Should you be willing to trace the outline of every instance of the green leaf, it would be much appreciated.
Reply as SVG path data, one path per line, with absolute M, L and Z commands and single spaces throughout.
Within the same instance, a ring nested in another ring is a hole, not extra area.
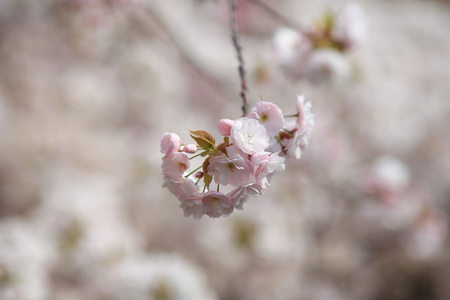
M 197 142 L 198 146 L 199 146 L 205 149 L 214 149 L 215 147 L 215 138 L 209 133 L 205 131 L 199 130 L 197 131 L 188 131 L 191 133 L 191 137 Z

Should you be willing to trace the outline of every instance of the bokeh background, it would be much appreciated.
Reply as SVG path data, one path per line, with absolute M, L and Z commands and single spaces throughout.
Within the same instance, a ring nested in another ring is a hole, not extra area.
M 250 105 L 259 101 L 260 96 L 279 105 L 285 113 L 295 113 L 297 93 L 312 101 L 316 122 L 309 147 L 300 160 L 288 159 L 285 171 L 277 175 L 263 196 L 250 200 L 243 209 L 225 218 L 196 220 L 184 218 L 177 199 L 162 187 L 160 141 L 163 132 L 177 132 L 185 142 L 190 140 L 187 130 L 207 130 L 217 135 L 216 122 L 222 118 L 236 119 L 241 115 L 236 55 L 231 43 L 226 1 L 162 0 L 0 0 L 0 300 L 144 299 L 159 300 L 250 300 L 254 299 L 311 300 L 450 300 L 450 257 L 448 236 L 450 207 L 450 3 L 446 1 L 416 0 L 368 0 L 355 2 L 365 11 L 368 29 L 365 41 L 344 55 L 348 66 L 344 75 L 325 69 L 331 77 L 314 80 L 293 76 L 281 67 L 274 44 L 274 33 L 289 20 L 297 24 L 312 24 L 328 10 L 339 12 L 349 3 L 345 1 L 263 1 L 281 15 L 271 13 L 259 1 L 239 0 L 240 35 L 248 77 Z

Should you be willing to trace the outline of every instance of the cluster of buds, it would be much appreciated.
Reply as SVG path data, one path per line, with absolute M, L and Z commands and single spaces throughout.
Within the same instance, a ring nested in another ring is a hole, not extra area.
M 278 56 L 281 66 L 285 68 L 289 73 L 295 77 L 307 78 L 313 81 L 328 81 L 348 77 L 351 68 L 347 58 L 343 55 L 347 52 L 363 42 L 366 38 L 367 34 L 367 23 L 365 15 L 362 9 L 357 4 L 351 4 L 338 14 L 329 11 L 314 25 L 301 32 L 288 28 L 282 28 L 277 31 L 274 37 L 274 46 Z
M 280 171 L 285 170 L 285 159 L 292 156 L 300 158 L 303 149 L 308 145 L 310 136 L 314 123 L 314 116 L 311 112 L 311 103 L 304 103 L 304 96 L 298 96 L 297 103 L 297 114 L 285 117 L 292 120 L 286 121 L 280 108 L 272 102 L 259 101 L 250 111 L 248 117 L 243 117 L 236 120 L 223 119 L 218 122 L 218 130 L 224 141 L 216 144 L 216 139 L 208 131 L 189 131 L 196 144 L 183 144 L 179 136 L 174 133 L 165 133 L 161 139 L 162 167 L 164 182 L 163 187 L 167 187 L 178 199 L 186 217 L 192 216 L 198 219 L 205 215 L 215 218 L 230 215 L 235 209 L 243 209 L 243 205 L 249 197 L 261 195 L 263 190 L 270 186 L 271 178 Z M 203 158 L 203 162 L 196 168 L 191 168 L 191 160 L 196 158 Z M 218 187 L 212 189 L 213 181 Z

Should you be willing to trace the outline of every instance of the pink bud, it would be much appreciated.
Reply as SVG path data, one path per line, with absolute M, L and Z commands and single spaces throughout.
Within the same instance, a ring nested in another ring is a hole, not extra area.
M 184 146 L 183 150 L 184 152 L 192 154 L 196 152 L 197 150 L 197 146 L 194 144 L 189 144 L 185 146 Z
M 173 133 L 169 133 L 165 132 L 162 138 L 160 146 L 161 148 L 161 153 L 165 154 L 173 152 L 177 152 L 179 150 L 181 143 L 180 137 L 177 134 Z
M 231 132 L 231 129 L 234 123 L 234 121 L 229 119 L 221 119 L 218 123 L 218 130 L 221 135 L 226 136 L 230 136 Z
M 198 172 L 194 175 L 195 177 L 196 178 L 201 179 L 204 175 L 204 173 L 200 171 Z

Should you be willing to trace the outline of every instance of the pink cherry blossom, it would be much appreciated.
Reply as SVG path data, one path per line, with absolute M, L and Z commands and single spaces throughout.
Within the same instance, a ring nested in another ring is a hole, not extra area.
M 305 134 L 300 130 L 301 128 L 296 127 L 292 132 L 292 137 L 290 137 L 281 141 L 283 146 L 283 152 L 286 156 L 287 157 L 292 157 L 292 156 L 298 159 L 300 158 L 302 154 L 302 150 L 309 144 L 309 134 Z
M 278 153 L 273 153 L 271 154 L 267 152 L 255 159 L 259 161 L 258 166 L 255 172 L 255 177 L 258 184 L 265 188 L 269 187 L 272 176 L 280 171 L 285 170 L 285 158 L 279 156 Z
M 262 189 L 264 188 L 258 184 L 254 183 L 250 183 L 245 185 L 240 186 L 229 193 L 227 195 L 232 202 L 235 206 L 236 209 L 241 210 L 243 209 L 243 205 L 248 199 L 251 196 L 255 197 L 262 194 Z
M 183 150 L 186 154 L 187 153 L 193 154 L 194 153 L 197 151 L 197 146 L 194 144 L 189 144 L 185 146 L 184 145 Z
M 186 154 L 178 152 L 170 152 L 165 155 L 162 160 L 163 161 L 162 166 L 162 168 L 163 174 L 168 176 L 175 177 L 181 177 L 186 170 L 190 167 L 190 162 L 189 158 Z
M 315 115 L 311 113 L 312 104 L 309 102 L 304 103 L 304 95 L 298 95 L 297 100 L 297 107 L 298 117 L 297 121 L 299 134 L 307 136 L 308 137 L 303 139 L 309 142 L 309 137 L 311 134 L 312 129 L 314 125 L 314 123 Z
M 281 152 L 283 150 L 282 145 L 280 145 L 279 139 L 278 137 L 276 138 L 271 138 L 269 144 L 269 145 L 266 149 L 267 152 L 275 153 L 276 152 Z
M 238 146 L 242 151 L 248 154 L 254 154 L 259 152 L 263 152 L 269 145 L 269 137 L 267 134 L 266 128 L 257 121 L 257 120 L 245 117 L 236 120 L 231 130 L 231 138 L 232 142 Z
M 200 204 L 193 204 L 186 202 L 182 202 L 180 205 L 184 213 L 184 216 L 187 217 L 193 216 L 195 220 L 196 219 L 199 219 L 204 215 L 203 210 L 203 206 Z
M 227 150 L 228 155 L 220 152 L 210 158 L 210 163 L 208 167 L 208 174 L 214 177 L 215 182 L 219 184 L 226 185 L 230 184 L 234 186 L 237 186 L 243 183 L 247 182 L 250 176 L 250 169 L 244 156 L 233 146 L 229 146 Z
M 285 169 L 285 157 L 294 156 L 299 158 L 304 147 L 308 144 L 311 131 L 314 124 L 314 116 L 311 112 L 311 106 L 309 102 L 305 103 L 303 96 L 298 96 L 297 103 L 297 114 L 286 122 L 281 111 L 277 105 L 269 102 L 260 102 L 253 107 L 250 112 L 250 117 L 245 117 L 235 120 L 223 119 L 219 121 L 218 126 L 219 132 L 225 137 L 223 143 L 192 157 L 203 161 L 198 168 L 189 173 L 188 179 L 184 175 L 190 166 L 190 159 L 187 153 L 193 154 L 198 151 L 196 144 L 181 144 L 180 138 L 175 133 L 165 133 L 161 142 L 161 151 L 164 155 L 162 159 L 162 169 L 165 181 L 162 187 L 167 187 L 181 202 L 180 206 L 186 217 L 192 216 L 197 219 L 205 215 L 214 218 L 230 215 L 235 209 L 242 209 L 245 202 L 252 196 L 261 195 L 263 189 L 269 187 L 272 176 Z M 209 190 L 212 179 L 218 186 L 217 192 Z M 233 187 L 225 187 L 226 192 L 218 192 L 220 185 Z M 213 140 L 209 133 L 202 131 L 204 135 L 208 134 L 208 139 Z M 199 144 L 203 142 L 194 138 Z M 203 165 L 203 170 L 199 171 Z
M 270 102 L 260 101 L 250 110 L 249 117 L 258 120 L 261 124 L 265 126 L 268 136 L 272 137 L 278 134 L 283 127 L 285 122 L 283 114 L 280 108 L 276 105 Z
M 304 103 L 304 95 L 297 97 L 297 109 L 298 117 L 296 121 L 291 121 L 286 123 L 285 129 L 288 130 L 286 134 L 282 135 L 282 139 L 281 141 L 283 148 L 283 153 L 288 157 L 293 156 L 298 159 L 301 157 L 302 151 L 309 143 L 311 132 L 314 125 L 314 114 L 311 113 L 311 108 L 312 106 L 310 102 Z
M 297 122 L 298 120 L 298 125 L 301 127 L 304 121 L 305 117 L 304 106 L 305 96 L 303 95 L 297 95 L 297 111 L 298 117 Z
M 234 121 L 229 119 L 220 119 L 217 126 L 219 133 L 223 136 L 230 136 L 231 132 L 231 129 L 234 123 Z
M 193 216 L 195 219 L 199 219 L 204 215 L 203 210 L 202 203 L 202 199 L 205 195 L 203 193 L 199 193 L 197 189 L 197 192 L 192 193 L 192 194 L 187 197 L 182 199 L 181 202 L 180 206 L 184 212 L 184 216 L 187 217 Z
M 183 177 L 180 177 L 175 179 L 169 176 L 165 176 L 164 178 L 164 182 L 163 187 L 164 187 L 168 188 L 170 192 L 178 198 L 182 202 L 199 192 L 199 189 L 197 185 L 192 181 Z
M 181 140 L 179 136 L 175 133 L 171 133 L 165 132 L 161 140 L 160 148 L 161 148 L 160 152 L 164 154 L 170 153 L 173 152 L 177 152 L 179 149 L 181 144 Z
M 208 191 L 202 199 L 203 213 L 211 217 L 216 218 L 222 216 L 226 216 L 232 213 L 234 206 L 232 202 L 225 194 L 218 192 L 212 191 Z

